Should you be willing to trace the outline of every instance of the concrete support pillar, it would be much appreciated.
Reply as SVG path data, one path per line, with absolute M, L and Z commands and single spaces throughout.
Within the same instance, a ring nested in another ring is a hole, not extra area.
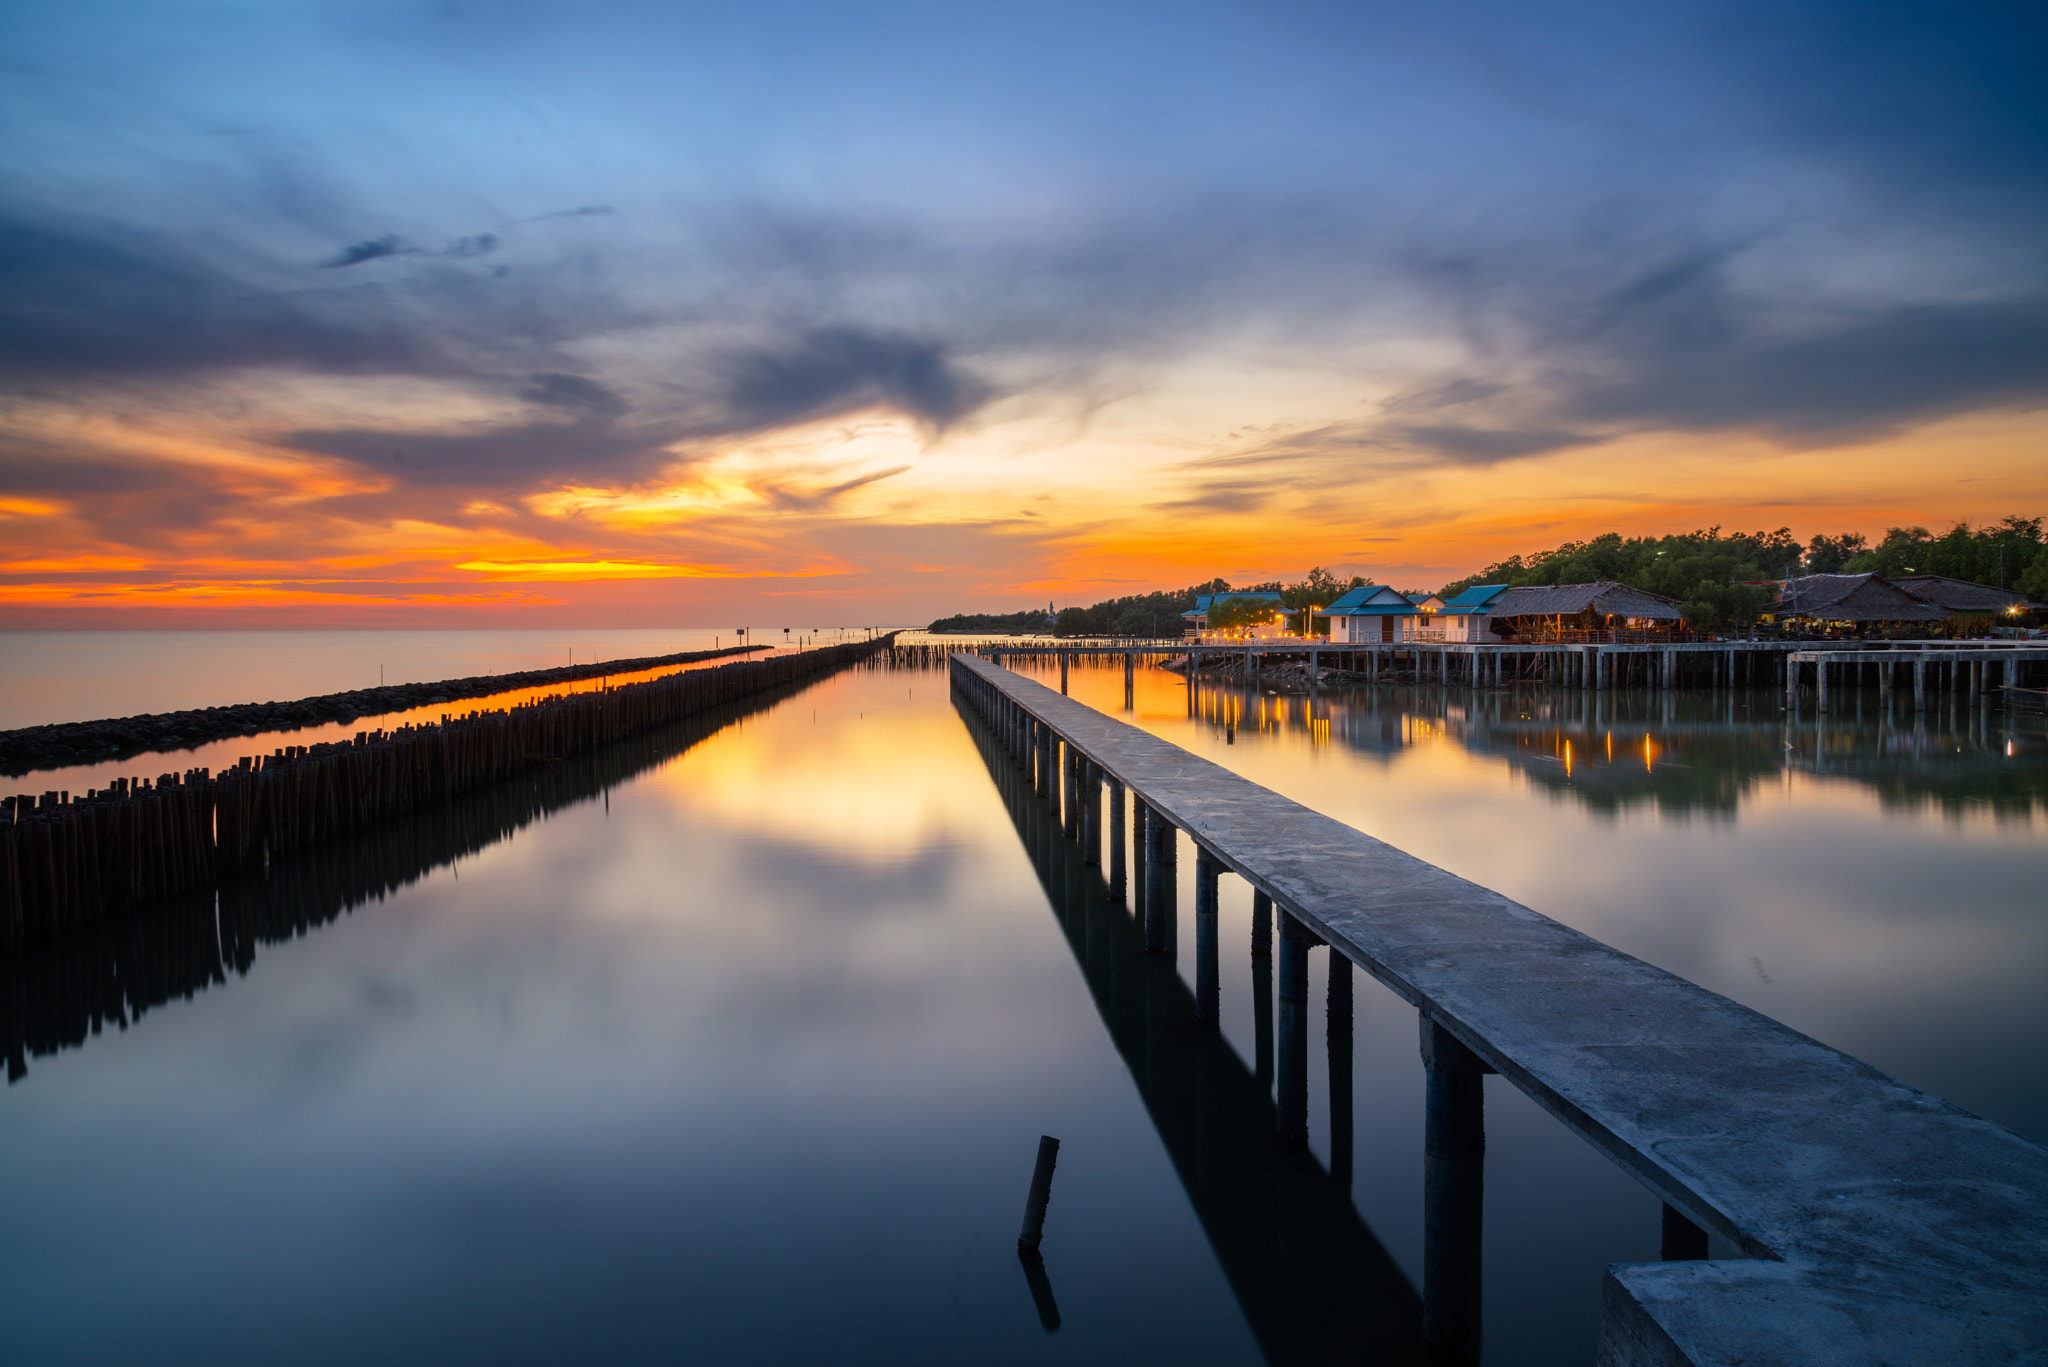
M 1145 828 L 1146 845 L 1144 930 L 1147 953 L 1162 954 L 1167 951 L 1169 930 L 1167 922 L 1171 907 L 1169 881 L 1172 875 L 1172 853 L 1177 831 L 1147 806 Z
M 1431 1362 L 1476 1364 L 1479 1360 L 1482 1295 L 1483 1169 L 1484 1159 L 1483 1100 L 1484 1063 L 1426 1015 L 1421 1017 L 1422 1056 L 1427 1075 L 1424 1194 L 1423 1340 Z
M 1062 833 L 1066 838 L 1078 840 L 1080 832 L 1080 757 L 1070 744 L 1062 745 L 1061 777 L 1062 781 Z
M 1927 663 L 1924 658 L 1917 658 L 1913 664 L 1914 692 L 1914 710 L 1919 713 L 1924 713 L 1927 709 L 1926 687 Z
M 1331 1176 L 1348 1192 L 1352 1176 L 1353 1146 L 1352 1049 L 1353 1044 L 1352 963 L 1332 946 L 1329 954 L 1327 1004 L 1327 1044 L 1331 1138 Z
M 1815 661 L 1815 670 L 1817 701 L 1817 711 L 1825 715 L 1829 710 L 1829 660 L 1823 656 Z
M 1662 1209 L 1661 1232 L 1661 1259 L 1665 1261 L 1688 1261 L 1707 1260 L 1709 1256 L 1708 1238 L 1706 1232 L 1669 1204 L 1663 1204 Z
M 1135 652 L 1126 652 L 1124 659 L 1124 709 L 1129 710 L 1134 708 Z
M 1254 1065 L 1255 1078 L 1263 1093 L 1270 1095 L 1274 1080 L 1273 966 L 1273 903 L 1265 892 L 1254 892 L 1251 961 L 1253 977 L 1253 1001 L 1255 1058 Z
M 1225 867 L 1204 849 L 1197 854 L 1195 890 L 1196 962 L 1195 985 L 1195 1016 L 1198 1023 L 1214 1026 L 1220 1019 L 1220 994 L 1218 932 L 1218 908 L 1219 880 Z
M 1060 673 L 1060 690 L 1063 696 L 1068 693 L 1068 676 L 1070 656 L 1069 652 L 1062 651 L 1059 655 Z
M 1131 873 L 1134 902 L 1133 912 L 1142 926 L 1147 922 L 1146 898 L 1151 885 L 1150 858 L 1151 839 L 1149 827 L 1151 816 L 1149 806 L 1134 791 L 1132 795 L 1131 838 L 1133 867 Z
M 1985 691 L 1985 666 L 1982 658 L 1972 659 L 1969 665 L 1970 674 L 1968 689 L 1973 705 L 1980 701 Z
M 1281 915 L 1279 955 L 1278 1104 L 1276 1135 L 1284 1142 L 1305 1142 L 1307 1138 L 1307 1070 L 1306 1017 L 1308 953 L 1316 938 L 1291 915 Z
M 1047 799 L 1053 827 L 1064 835 L 1072 835 L 1071 829 L 1067 824 L 1067 816 L 1070 809 L 1070 797 L 1067 759 L 1070 752 L 1056 732 L 1048 730 L 1049 790 Z
M 1110 809 L 1109 828 L 1110 874 L 1109 882 L 1112 897 L 1121 903 L 1126 898 L 1128 881 L 1126 808 L 1125 787 L 1119 780 L 1112 778 L 1108 782 Z
M 1102 772 L 1099 766 L 1084 758 L 1082 762 L 1083 769 L 1081 838 L 1083 846 L 1083 863 L 1085 867 L 1100 867 L 1102 846 L 1101 800 L 1102 796 Z

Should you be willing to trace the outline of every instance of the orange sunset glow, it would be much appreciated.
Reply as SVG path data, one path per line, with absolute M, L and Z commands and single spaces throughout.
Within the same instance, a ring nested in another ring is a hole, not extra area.
M 1207 15 L 1208 39 L 1165 57 L 1126 14 L 1090 49 L 1049 17 L 991 19 L 987 42 L 910 31 L 839 37 L 757 49 L 744 26 L 640 65 L 641 41 L 599 24 L 586 62 L 544 18 L 479 43 L 452 14 L 438 38 L 371 37 L 316 3 L 254 31 L 152 38 L 127 65 L 102 64 L 91 23 L 35 22 L 18 36 L 44 58 L 16 89 L 0 225 L 0 627 L 719 625 L 762 613 L 814 623 L 902 624 L 1229 580 L 1297 578 L 1311 566 L 1420 589 L 1580 537 L 1789 527 L 1796 539 L 2048 512 L 2048 288 L 2038 233 L 2046 178 L 1999 99 L 2032 89 L 1969 24 L 1885 46 L 1856 24 L 1851 51 L 1817 11 L 1760 45 L 1658 15 L 1467 16 Z M 842 54 L 870 41 L 935 78 L 910 84 Z
M 11 497 L 0 508 L 8 552 L 0 564 L 0 608 L 11 625 L 279 624 L 426 625 L 469 621 L 713 622 L 773 601 L 803 617 L 920 621 L 952 611 L 1075 602 L 1213 577 L 1250 581 L 1295 574 L 1310 563 L 1424 588 L 1515 553 L 1621 528 L 1632 534 L 1790 525 L 1798 536 L 1911 522 L 1982 521 L 2048 503 L 2048 421 L 2034 414 L 1978 414 L 1846 443 L 1807 448 L 1762 436 L 1649 433 L 1474 470 L 1398 462 L 1370 480 L 1347 477 L 1327 450 L 1270 455 L 1259 437 L 1193 430 L 1168 436 L 1109 408 L 1075 432 L 1049 439 L 1041 419 L 993 413 L 972 429 L 923 434 L 883 411 L 805 427 L 776 438 L 665 451 L 666 465 L 634 482 L 541 481 L 531 490 L 420 489 L 288 449 L 233 427 L 97 429 L 99 487 L 67 497 Z M 158 515 L 168 497 L 191 518 L 165 527 Z

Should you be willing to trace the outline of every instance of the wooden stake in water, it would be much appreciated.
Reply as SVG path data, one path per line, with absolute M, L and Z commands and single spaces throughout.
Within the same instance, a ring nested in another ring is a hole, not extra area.
M 1020 1252 L 1034 1252 L 1042 1241 L 1043 1227 L 1060 1140 L 1043 1134 L 1040 1143 L 1034 1173 L 1031 1181 L 1023 1224 L 1018 1243 Z

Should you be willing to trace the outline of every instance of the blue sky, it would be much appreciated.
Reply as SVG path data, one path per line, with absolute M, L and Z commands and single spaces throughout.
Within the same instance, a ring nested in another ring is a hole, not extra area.
M 771 560 L 879 604 L 923 604 L 910 563 L 986 568 L 970 596 L 1166 576 L 1208 557 L 1226 575 L 1404 547 L 1387 569 L 1432 574 L 1518 533 L 1532 545 L 1600 515 L 1786 521 L 1785 505 L 1827 516 L 1987 517 L 2040 502 L 2038 410 L 2048 386 L 2048 10 L 2022 5 L 933 5 L 189 4 L 13 6 L 1 18 L 0 175 L 0 484 L 38 553 L 0 583 L 20 603 L 60 603 L 62 583 L 178 586 L 277 577 L 381 584 L 470 582 L 449 561 L 545 564 L 553 594 L 580 560 L 667 567 L 706 593 L 737 594 Z M 1647 458 L 1677 460 L 1702 497 L 1597 499 L 1424 553 L 1461 477 L 1533 491 L 1632 477 Z M 1983 491 L 1914 486 L 1905 471 L 1929 461 L 1985 464 Z M 1393 479 L 1430 491 L 1431 522 L 1385 517 L 1372 486 Z M 1260 559 L 1262 538 L 1340 504 L 1347 511 Z M 1859 471 L 1882 470 L 1883 498 L 1858 497 Z

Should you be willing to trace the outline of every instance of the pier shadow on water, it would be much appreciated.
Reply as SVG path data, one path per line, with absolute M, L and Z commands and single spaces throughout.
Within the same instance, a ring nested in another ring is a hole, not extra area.
M 1265 1358 L 1271 1364 L 1423 1363 L 1421 1298 L 1351 1203 L 1347 1175 L 1331 1175 L 1302 1144 L 1279 1141 L 1268 1059 L 1249 1069 L 1217 1029 L 1198 1024 L 1195 999 L 1169 954 L 1147 953 L 1144 928 L 1068 838 L 982 721 L 964 707 L 959 714 L 983 756 L 1114 1045 L 1121 1056 Z M 1057 1263 L 1044 1274 L 1057 1289 Z
M 605 796 L 609 790 L 666 762 L 740 719 L 770 709 L 816 681 L 801 680 L 594 752 L 538 767 L 526 776 L 300 851 L 262 871 L 76 932 L 55 943 L 0 960 L 0 1048 L 11 1084 L 26 1076 L 29 1059 L 83 1046 L 105 1028 L 124 1029 L 153 1009 L 250 973 L 261 947 L 297 939 L 506 839 L 554 812 Z

